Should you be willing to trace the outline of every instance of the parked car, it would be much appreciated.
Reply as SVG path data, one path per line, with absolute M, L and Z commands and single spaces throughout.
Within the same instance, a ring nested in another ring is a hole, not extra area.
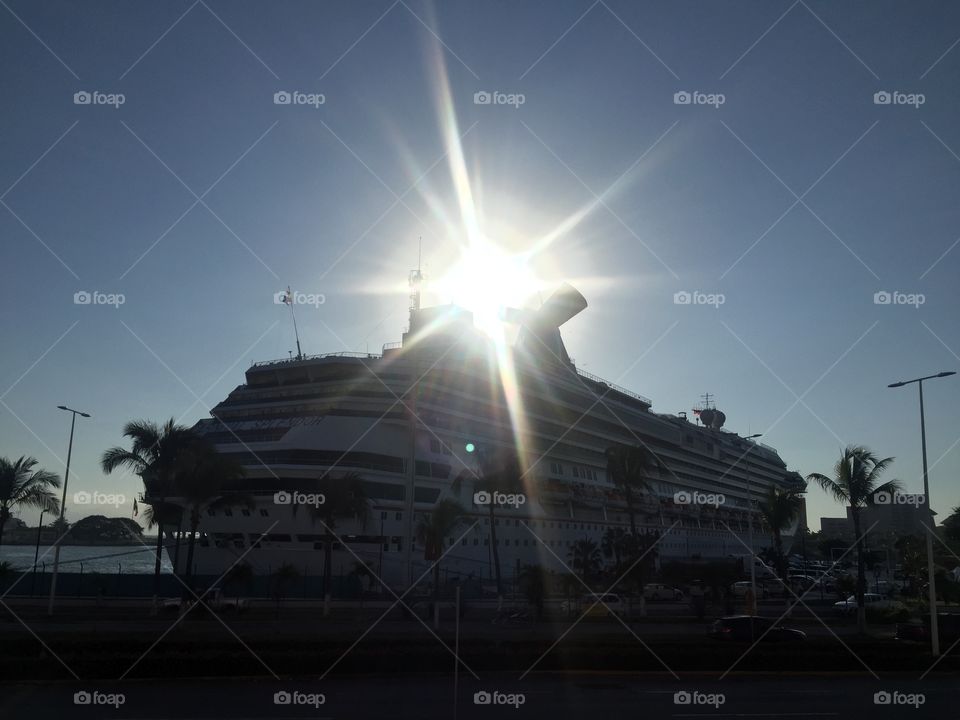
M 611 593 L 596 594 L 592 593 L 572 601 L 563 601 L 560 606 L 561 613 L 567 614 L 584 612 L 587 617 L 608 617 L 612 613 L 621 617 L 625 617 L 627 613 L 627 604 L 621 596 Z
M 420 599 L 408 604 L 411 611 L 416 615 L 426 620 L 432 619 L 434 614 L 434 601 L 432 597 L 428 599 Z M 456 600 L 441 598 L 438 602 L 441 617 L 455 617 L 457 610 L 457 605 Z M 465 610 L 465 604 L 461 601 L 460 608 L 461 617 L 463 617 Z
M 925 613 L 922 617 L 922 622 L 914 621 L 896 624 L 896 640 L 907 640 L 928 642 L 930 637 L 930 616 Z M 957 642 L 960 638 L 960 613 L 954 613 L 938 612 L 937 617 L 939 638 L 941 645 Z
M 867 608 L 881 609 L 888 608 L 893 606 L 893 602 L 876 593 L 864 593 L 864 607 Z M 834 608 L 842 614 L 849 614 L 855 612 L 857 608 L 856 595 L 851 595 L 845 600 L 834 603 Z
M 680 589 L 666 585 L 657 583 L 652 583 L 644 586 L 643 591 L 643 595 L 646 600 L 681 600 L 683 597 L 683 593 Z
M 707 632 L 708 636 L 714 639 L 739 642 L 750 642 L 760 639 L 764 642 L 801 641 L 806 639 L 806 632 L 780 625 L 775 625 L 773 619 L 758 616 L 742 615 L 719 618 L 709 627 Z
M 195 591 L 196 596 L 202 598 L 201 611 L 207 608 L 217 612 L 241 612 L 247 609 L 249 604 L 245 598 L 227 597 L 223 595 L 221 588 L 215 588 L 205 593 L 199 589 Z M 197 599 L 192 595 L 186 598 L 166 598 L 161 600 L 160 604 L 163 611 L 184 613 L 197 603 Z
M 742 581 L 733 583 L 729 588 L 729 591 L 734 598 L 740 599 L 745 598 L 751 586 L 750 581 Z M 765 587 L 761 584 L 757 582 L 755 592 L 757 598 L 762 599 L 767 597 L 769 593 Z

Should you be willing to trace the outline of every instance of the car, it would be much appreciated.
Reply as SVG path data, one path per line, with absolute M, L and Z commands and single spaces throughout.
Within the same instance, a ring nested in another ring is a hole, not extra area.
M 775 624 L 773 619 L 758 616 L 744 615 L 736 615 L 720 618 L 710 625 L 707 631 L 709 637 L 719 640 L 739 642 L 752 642 L 758 640 L 765 642 L 784 642 L 801 641 L 806 639 L 806 633 L 799 630 L 781 625 Z
M 667 585 L 656 583 L 652 583 L 644 586 L 643 591 L 644 600 L 681 600 L 683 597 L 683 592 L 679 589 Z
M 613 614 L 624 618 L 627 613 L 627 604 L 618 594 L 608 593 L 597 594 L 592 593 L 577 600 L 566 600 L 561 603 L 560 609 L 563 614 L 584 613 L 586 617 L 607 617 Z
M 864 608 L 883 609 L 893 606 L 893 602 L 876 593 L 864 593 Z M 847 599 L 834 603 L 834 608 L 842 614 L 849 614 L 855 612 L 857 607 L 856 595 L 850 595 Z
M 896 623 L 895 640 L 920 641 L 926 641 L 929 637 L 929 632 L 928 627 L 921 623 L 914 621 L 915 622 Z
M 821 590 L 828 591 L 832 591 L 834 584 L 833 578 L 823 575 L 819 576 L 806 574 L 789 574 L 788 579 L 791 589 L 797 592 L 801 592 L 809 590 L 812 592 Z
M 411 612 L 425 620 L 433 619 L 434 615 L 434 602 L 433 598 L 416 600 L 412 603 L 406 604 Z M 448 599 L 440 599 L 438 603 L 440 615 L 443 617 L 455 617 L 457 610 L 457 604 L 456 600 Z M 465 611 L 465 605 L 461 602 L 460 606 L 461 618 Z
M 211 610 L 217 612 L 244 612 L 249 606 L 247 599 L 236 597 L 226 597 L 223 593 L 221 588 L 217 587 L 206 591 L 198 590 L 185 598 L 165 598 L 160 600 L 160 606 L 163 612 L 176 612 L 185 615 L 192 607 L 198 603 L 198 598 L 203 599 L 199 611 Z
M 928 642 L 930 637 L 930 620 L 929 615 L 924 615 L 921 621 L 912 621 L 901 623 L 897 623 L 895 636 L 897 640 L 917 641 Z M 960 613 L 951 613 L 939 612 L 937 616 L 938 628 L 938 636 L 941 644 L 954 643 L 960 640 Z
M 729 591 L 734 598 L 740 599 L 745 598 L 751 587 L 751 581 L 741 581 L 733 583 L 729 588 Z M 764 586 L 757 582 L 755 593 L 757 597 L 762 599 L 767 597 L 768 592 Z

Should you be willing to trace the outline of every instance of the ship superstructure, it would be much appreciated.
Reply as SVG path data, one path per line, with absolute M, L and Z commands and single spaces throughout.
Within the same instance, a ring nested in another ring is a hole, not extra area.
M 662 463 L 634 506 L 637 529 L 664 534 L 656 546 L 659 559 L 744 557 L 752 521 L 755 550 L 771 543 L 748 499 L 759 500 L 773 486 L 801 483 L 772 448 L 724 430 L 722 414 L 708 403 L 694 423 L 684 416 L 653 412 L 651 400 L 576 368 L 563 345 L 559 326 L 587 307 L 585 298 L 566 284 L 537 310 L 509 311 L 505 317 L 517 334 L 507 361 L 475 327 L 470 313 L 453 305 L 420 308 L 419 273 L 411 300 L 410 325 L 399 343 L 384 346 L 381 354 L 339 352 L 254 363 L 239 386 L 196 429 L 245 466 L 246 474 L 232 489 L 254 497 L 256 507 L 205 509 L 195 559 L 195 573 L 220 575 L 242 554 L 259 575 L 291 563 L 304 575 L 322 575 L 324 543 L 332 540 L 308 508 L 294 506 L 316 487 L 317 478 L 359 472 L 371 511 L 365 520 L 337 522 L 332 565 L 336 574 L 350 573 L 360 559 L 387 582 L 399 587 L 419 577 L 430 565 L 415 537 L 417 524 L 442 498 L 456 499 L 468 512 L 464 522 L 448 537 L 442 566 L 447 576 L 485 580 L 494 575 L 489 508 L 476 502 L 483 458 L 516 457 L 522 470 L 524 501 L 496 507 L 493 520 L 501 569 L 509 577 L 525 564 L 539 564 L 562 573 L 573 543 L 586 537 L 598 543 L 609 529 L 630 527 L 624 495 L 607 473 L 607 450 L 617 446 L 644 446 Z

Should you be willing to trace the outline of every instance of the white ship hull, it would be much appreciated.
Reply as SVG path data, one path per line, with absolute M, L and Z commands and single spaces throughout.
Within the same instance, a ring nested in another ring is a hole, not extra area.
M 194 558 L 194 573 L 216 577 L 238 562 L 249 563 L 257 575 L 269 575 L 286 563 L 308 577 L 323 574 L 325 530 L 308 511 L 275 502 L 275 492 L 310 493 L 320 476 L 354 472 L 361 474 L 370 510 L 365 522 L 337 522 L 332 564 L 333 575 L 349 574 L 362 561 L 392 586 L 403 586 L 428 570 L 422 546 L 415 542 L 417 523 L 444 498 L 456 499 L 469 513 L 447 539 L 441 566 L 446 577 L 488 580 L 494 576 L 493 540 L 504 578 L 512 578 L 523 565 L 536 564 L 559 573 L 570 572 L 572 546 L 584 538 L 601 545 L 608 529 L 629 529 L 631 519 L 622 493 L 607 474 L 606 451 L 613 446 L 641 445 L 653 452 L 663 466 L 636 503 L 634 521 L 640 531 L 662 534 L 651 556 L 663 560 L 743 557 L 748 554 L 748 521 L 753 520 L 753 551 L 772 544 L 752 504 L 773 486 L 798 482 L 774 450 L 715 427 L 702 427 L 682 417 L 654 413 L 649 400 L 577 370 L 567 356 L 557 329 L 536 316 L 519 342 L 508 379 L 496 356 L 474 330 L 469 315 L 447 307 L 411 312 L 411 327 L 400 347 L 386 347 L 382 356 L 344 353 L 255 364 L 247 372 L 247 382 L 232 392 L 196 429 L 245 466 L 247 475 L 231 489 L 255 498 L 254 509 L 204 510 Z M 473 504 L 481 454 L 515 453 L 522 463 L 525 502 L 517 508 L 496 508 L 494 540 L 487 508 Z M 677 504 L 677 493 L 699 493 L 717 501 L 713 505 Z M 548 303 L 539 313 L 558 324 L 566 316 Z M 178 572 L 185 572 L 186 553 L 181 547 Z

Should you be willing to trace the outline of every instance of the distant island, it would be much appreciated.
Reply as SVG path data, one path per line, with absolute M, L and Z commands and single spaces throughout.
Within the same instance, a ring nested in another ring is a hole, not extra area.
M 69 528 L 69 532 L 61 539 L 61 545 L 98 546 L 111 546 L 140 545 L 144 542 L 143 529 L 137 522 L 129 518 L 109 517 L 101 515 L 92 515 L 80 519 L 71 525 L 54 522 L 39 529 L 40 544 L 50 545 Z M 29 527 L 21 521 L 12 518 L 9 526 L 3 529 L 3 545 L 33 545 L 37 543 L 38 535 L 38 527 Z

